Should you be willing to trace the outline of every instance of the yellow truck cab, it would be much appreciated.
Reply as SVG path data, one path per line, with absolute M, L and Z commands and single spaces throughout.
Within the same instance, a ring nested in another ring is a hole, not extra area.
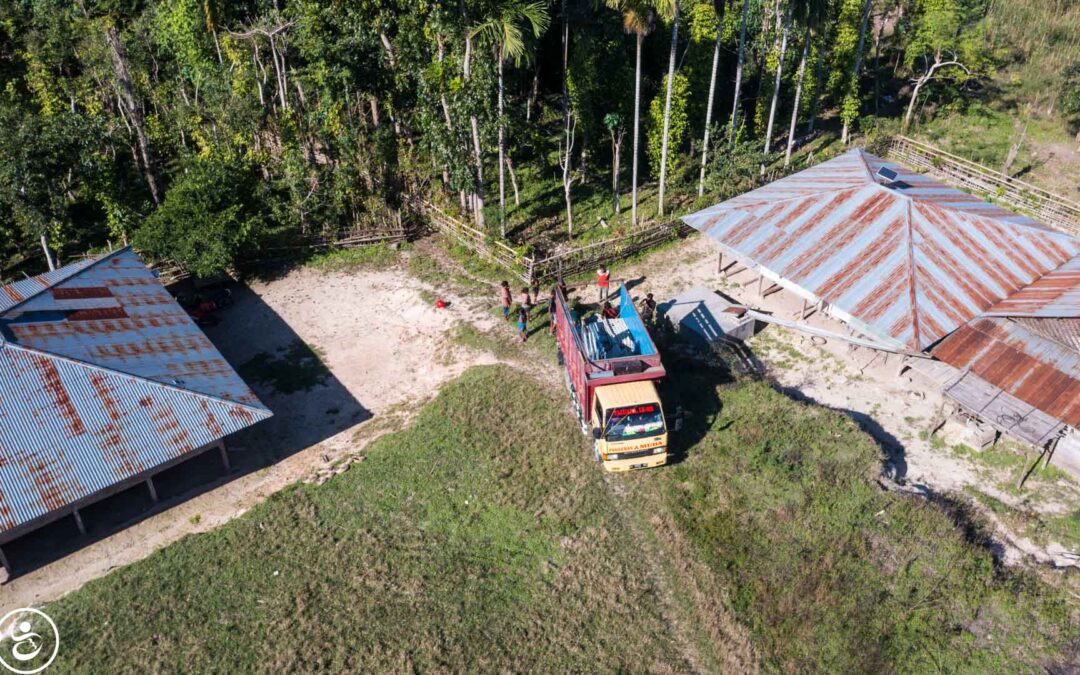
M 591 421 L 595 455 L 608 471 L 625 471 L 633 469 L 657 467 L 666 464 L 668 441 L 663 411 L 654 381 L 646 380 L 598 387 L 594 390 L 593 413 Z

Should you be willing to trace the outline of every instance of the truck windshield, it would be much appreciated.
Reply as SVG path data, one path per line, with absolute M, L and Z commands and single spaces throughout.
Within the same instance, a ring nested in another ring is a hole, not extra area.
M 655 403 L 616 408 L 612 409 L 609 413 L 607 428 L 605 438 L 609 441 L 615 441 L 632 439 L 660 434 L 664 432 L 664 421 L 660 406 Z

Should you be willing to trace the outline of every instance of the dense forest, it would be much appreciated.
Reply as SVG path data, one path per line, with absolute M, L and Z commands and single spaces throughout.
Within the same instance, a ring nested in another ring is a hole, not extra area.
M 204 275 L 310 242 L 417 218 L 408 205 L 418 197 L 437 199 L 494 237 L 509 237 L 507 216 L 529 199 L 551 201 L 566 237 L 574 236 L 574 202 L 584 194 L 602 193 L 612 212 L 632 223 L 672 217 L 671 195 L 701 200 L 725 194 L 733 177 L 795 166 L 814 139 L 828 137 L 834 153 L 861 136 L 902 132 L 948 110 L 979 109 L 1008 89 L 1009 115 L 1038 107 L 1070 133 L 1080 132 L 1080 4 L 1073 0 L 811 0 L 456 0 L 7 0 L 0 9 L 0 277 L 11 278 L 123 240 Z M 646 206 L 637 192 L 647 184 L 653 192 Z

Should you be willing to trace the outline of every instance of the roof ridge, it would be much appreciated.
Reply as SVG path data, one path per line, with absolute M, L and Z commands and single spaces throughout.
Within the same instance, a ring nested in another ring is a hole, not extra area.
M 108 252 L 89 262 L 83 261 L 68 264 L 61 268 L 37 275 L 28 279 L 36 279 L 55 272 L 60 272 L 67 268 L 74 268 L 67 274 L 60 277 L 26 296 L 5 309 L 0 310 L 0 315 L 5 314 L 26 303 L 36 297 L 60 284 L 114 256 L 132 248 L 129 244 L 114 251 Z M 17 282 L 13 282 L 0 287 L 2 289 L 13 285 Z
M 908 253 L 909 283 L 909 289 L 912 317 L 913 338 L 915 346 L 922 352 L 921 337 L 921 314 L 917 300 L 918 292 L 918 268 L 915 258 L 914 226 L 912 222 L 911 213 L 913 207 L 911 199 L 906 202 L 905 217 Z
M 49 358 L 68 362 L 80 367 L 122 377 L 133 380 L 146 383 L 162 388 L 198 397 L 227 405 L 240 406 L 259 413 L 269 413 L 273 416 L 273 411 L 264 406 L 258 406 L 217 396 L 170 384 L 149 378 L 96 364 L 46 350 L 28 347 L 9 341 L 4 341 L 0 336 L 0 354 L 5 349 L 12 348 L 26 353 L 42 355 Z

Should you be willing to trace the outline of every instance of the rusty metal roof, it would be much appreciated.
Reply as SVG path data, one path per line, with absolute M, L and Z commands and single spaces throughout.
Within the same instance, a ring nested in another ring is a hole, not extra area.
M 0 297 L 11 298 L 0 317 L 0 535 L 141 473 L 203 447 L 271 415 L 134 252 L 126 249 L 58 270 L 43 278 L 18 282 L 19 289 L 0 288 Z
M 1080 254 L 1080 240 L 1054 231 L 1031 220 L 856 149 L 839 157 L 683 218 L 684 222 L 715 239 L 730 252 L 829 305 L 880 340 L 916 351 L 924 350 L 966 322 Z M 875 176 L 882 165 L 895 170 L 897 177 L 887 181 Z
M 990 308 L 985 314 L 999 316 L 1056 318 L 1080 318 L 1080 255 L 1055 270 L 1049 272 L 1031 284 L 1019 290 Z
M 1018 322 L 998 317 L 981 317 L 962 327 L 934 348 L 932 354 L 939 359 L 959 369 L 972 373 L 986 382 L 1051 417 L 1075 428 L 1080 428 L 1080 352 L 1037 334 Z

